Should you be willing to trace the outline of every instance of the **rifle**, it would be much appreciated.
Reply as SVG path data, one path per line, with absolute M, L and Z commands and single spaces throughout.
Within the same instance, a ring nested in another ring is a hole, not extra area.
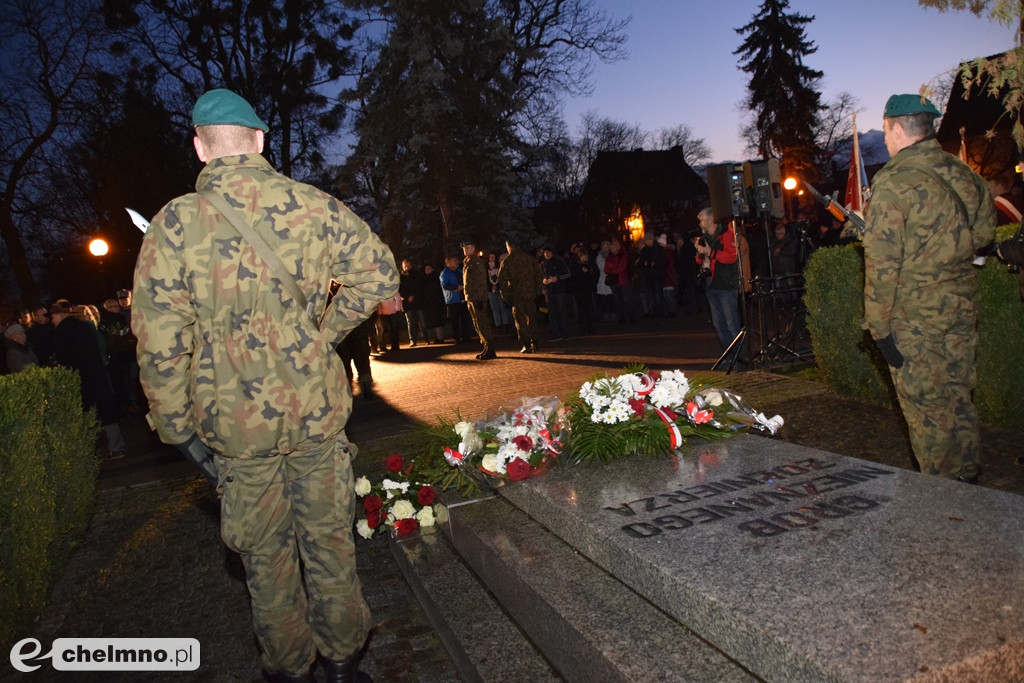
M 803 181 L 806 187 L 814 198 L 824 205 L 827 210 L 836 218 L 842 221 L 849 221 L 857 230 L 862 237 L 865 233 L 866 227 L 863 217 L 858 214 L 848 210 L 844 207 L 835 201 L 838 192 L 834 192 L 830 197 L 826 197 L 819 193 L 808 181 Z

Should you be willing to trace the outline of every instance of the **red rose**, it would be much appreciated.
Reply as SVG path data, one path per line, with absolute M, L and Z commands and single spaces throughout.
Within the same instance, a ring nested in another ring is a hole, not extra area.
M 380 509 L 371 512 L 367 511 L 366 516 L 369 528 L 375 529 L 384 522 L 384 509 Z
M 671 408 L 667 406 L 661 409 L 665 414 L 669 420 L 674 421 L 679 417 L 677 413 L 674 412 Z
M 394 525 L 396 531 L 399 536 L 404 536 L 410 534 L 418 529 L 418 521 L 414 518 L 408 518 L 406 519 L 396 520 Z
M 382 508 L 383 502 L 379 496 L 373 495 L 368 495 L 363 500 L 364 509 L 368 514 L 376 512 Z
M 510 481 L 520 481 L 529 477 L 531 473 L 531 468 L 528 462 L 521 458 L 513 458 L 508 464 L 506 470 Z
M 428 485 L 424 485 L 417 491 L 417 502 L 422 506 L 432 505 L 434 503 L 436 495 L 432 487 Z
M 391 472 L 396 473 L 401 472 L 404 467 L 404 462 L 402 456 L 396 453 L 388 456 L 384 462 L 385 468 Z
M 645 401 L 641 399 L 629 398 L 629 404 L 632 409 L 634 413 L 637 417 L 641 417 L 644 415 L 645 407 Z
M 513 443 L 522 451 L 531 451 L 534 445 L 532 440 L 529 436 L 523 435 L 519 435 L 513 438 Z

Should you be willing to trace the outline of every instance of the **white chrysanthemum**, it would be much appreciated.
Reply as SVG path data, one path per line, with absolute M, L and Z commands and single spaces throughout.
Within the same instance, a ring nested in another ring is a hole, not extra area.
M 374 533 L 374 529 L 370 528 L 368 523 L 366 519 L 361 519 L 357 522 L 356 527 L 357 532 L 363 539 L 370 539 Z
M 354 491 L 357 496 L 365 496 L 369 494 L 372 489 L 370 481 L 365 476 L 361 476 L 356 481 L 354 487 Z
M 392 491 L 399 491 L 403 494 L 407 494 L 410 484 L 409 482 L 399 482 L 385 478 L 382 483 L 382 486 L 385 491 L 389 493 L 389 498 L 393 495 Z
M 415 516 L 421 527 L 425 528 L 433 526 L 435 523 L 435 519 L 432 507 L 427 506 L 421 509 Z
M 392 507 L 390 512 L 396 520 L 406 519 L 414 517 L 416 514 L 415 506 L 410 501 L 403 499 L 396 501 Z

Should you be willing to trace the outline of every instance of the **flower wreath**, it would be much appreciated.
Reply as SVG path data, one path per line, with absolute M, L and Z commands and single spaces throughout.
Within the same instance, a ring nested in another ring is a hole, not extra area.
M 774 434 L 784 421 L 779 415 L 769 419 L 748 407 L 741 397 L 725 389 L 694 384 L 679 370 L 652 372 L 641 366 L 633 366 L 617 377 L 603 375 L 585 383 L 566 403 L 566 415 L 571 435 L 571 462 L 605 461 L 637 453 L 665 453 L 682 446 L 688 437 L 697 436 L 709 440 L 720 438 L 738 430 L 753 428 Z

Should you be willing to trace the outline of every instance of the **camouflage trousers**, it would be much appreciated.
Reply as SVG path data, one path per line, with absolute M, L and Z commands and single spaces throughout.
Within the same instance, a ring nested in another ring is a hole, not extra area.
M 974 329 L 951 331 L 941 336 L 926 335 L 905 325 L 893 324 L 894 339 L 904 359 L 903 367 L 890 370 L 902 410 L 907 423 L 913 452 L 923 473 L 954 476 L 963 470 L 966 475 L 979 464 L 979 418 L 971 396 L 976 382 L 975 357 L 977 338 Z
M 473 301 L 467 300 L 467 307 L 471 317 L 474 327 L 485 350 L 494 350 L 494 336 L 492 324 L 487 309 L 487 304 L 485 300 Z
M 216 457 L 222 483 L 221 534 L 227 546 L 242 556 L 251 598 L 254 627 L 262 652 L 262 665 L 268 671 L 294 674 L 307 671 L 318 652 L 328 659 L 338 661 L 348 658 L 363 645 L 370 626 L 370 616 L 356 572 L 355 550 L 352 533 L 355 498 L 348 445 L 343 438 L 330 440 L 313 450 L 250 460 Z
M 525 345 L 535 342 L 537 334 L 536 327 L 537 312 L 535 300 L 526 299 L 524 300 L 516 300 L 509 302 L 513 319 L 520 342 Z

